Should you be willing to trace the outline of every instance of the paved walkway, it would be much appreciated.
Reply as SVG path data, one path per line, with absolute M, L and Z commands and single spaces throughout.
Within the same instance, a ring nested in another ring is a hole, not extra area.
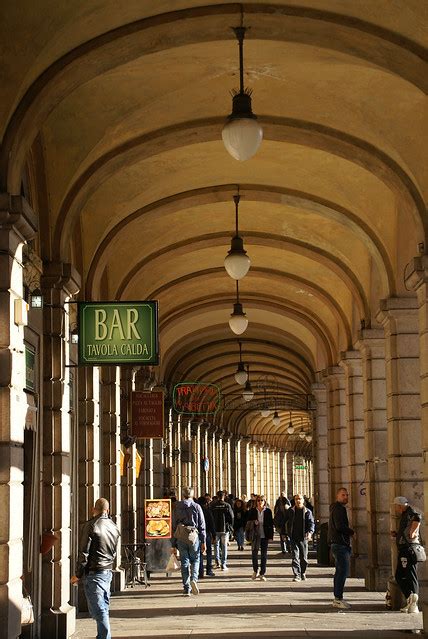
M 111 602 L 111 626 L 113 639 L 129 637 L 145 639 L 164 638 L 219 639 L 276 638 L 280 637 L 332 639 L 338 637 L 353 639 L 390 639 L 404 637 L 414 629 L 422 628 L 422 614 L 409 615 L 385 610 L 383 593 L 366 592 L 362 579 L 348 579 L 345 595 L 353 610 L 342 612 L 332 608 L 332 568 L 320 567 L 312 558 L 308 571 L 308 581 L 293 583 L 289 557 L 281 555 L 278 544 L 273 544 L 269 556 L 266 582 L 253 581 L 249 546 L 242 552 L 230 550 L 229 572 L 216 571 L 216 578 L 206 578 L 200 582 L 200 596 L 183 598 L 180 578 L 153 573 L 150 588 L 136 587 L 113 596 Z M 82 618 L 77 621 L 77 631 L 72 639 L 92 639 L 96 636 L 95 622 L 88 618 Z

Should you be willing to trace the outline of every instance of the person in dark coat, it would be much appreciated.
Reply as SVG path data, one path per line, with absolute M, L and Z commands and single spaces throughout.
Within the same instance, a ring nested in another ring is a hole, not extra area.
M 352 606 L 342 598 L 346 579 L 349 575 L 351 550 L 351 538 L 355 533 L 349 526 L 347 512 L 345 507 L 348 502 L 348 492 L 346 488 L 342 487 L 337 491 L 336 502 L 330 506 L 330 514 L 328 528 L 328 539 L 335 562 L 334 587 L 334 594 L 333 607 L 341 609 L 348 609 Z
M 280 536 L 280 540 L 281 552 L 284 554 L 291 551 L 285 527 L 287 522 L 289 510 L 291 505 L 285 491 L 282 491 L 280 497 L 276 501 L 274 509 L 274 524 Z
M 234 536 L 238 546 L 238 550 L 244 550 L 244 535 L 245 527 L 247 519 L 247 510 L 246 505 L 240 498 L 236 499 L 233 507 L 234 515 L 234 522 L 233 524 Z
M 256 506 L 249 511 L 247 521 L 247 527 L 249 522 L 253 522 L 252 548 L 253 580 L 258 578 L 262 581 L 266 581 L 266 571 L 268 546 L 269 540 L 273 540 L 274 531 L 272 511 L 266 504 L 266 500 L 264 496 L 257 496 L 256 501 Z M 258 558 L 260 548 L 260 573 Z
M 288 517 L 286 525 L 286 531 L 290 540 L 292 559 L 293 581 L 297 581 L 306 580 L 306 570 L 308 563 L 308 543 L 312 538 L 315 527 L 312 512 L 304 506 L 304 496 L 297 493 L 294 497 L 295 505 L 288 510 Z
M 420 533 L 421 515 L 411 507 L 407 498 L 402 496 L 399 496 L 394 498 L 394 503 L 396 514 L 400 516 L 398 531 L 392 531 L 391 535 L 395 538 L 398 550 L 397 566 L 395 574 L 396 581 L 406 600 L 406 605 L 401 610 L 401 612 L 410 613 L 418 613 L 419 588 L 417 570 L 417 560 L 411 546 L 420 545 Z
M 213 500 L 210 505 L 210 509 L 213 516 L 216 534 L 215 549 L 216 566 L 224 571 L 228 571 L 227 562 L 227 549 L 230 531 L 233 530 L 233 519 L 234 521 L 233 511 L 230 505 L 225 500 L 225 495 L 224 491 L 217 491 L 217 501 Z
M 210 497 L 202 496 L 197 501 L 202 509 L 205 521 L 206 531 L 206 575 L 211 577 L 215 576 L 212 564 L 212 545 L 215 540 L 216 533 L 212 513 L 209 507 Z M 199 574 L 200 579 L 204 577 L 204 571 L 203 554 L 201 549 L 200 555 Z

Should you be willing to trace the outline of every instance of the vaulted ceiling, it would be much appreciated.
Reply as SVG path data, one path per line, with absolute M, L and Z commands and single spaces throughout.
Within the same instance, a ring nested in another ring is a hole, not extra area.
M 234 195 L 240 187 L 240 227 L 251 262 L 250 273 L 240 282 L 240 296 L 250 324 L 242 339 L 244 361 L 250 363 L 251 381 L 274 375 L 279 394 L 307 395 L 317 372 L 338 363 L 341 352 L 353 347 L 361 322 L 374 326 L 379 300 L 392 295 L 408 295 L 403 283 L 404 268 L 427 237 L 426 87 L 428 83 L 426 42 L 428 6 L 419 0 L 298 0 L 244 3 L 214 2 L 204 6 L 190 0 L 60 2 L 24 0 L 2 6 L 0 20 L 1 85 L 0 118 L 1 135 L 0 176 L 3 190 L 19 194 L 25 172 L 40 221 L 40 249 L 44 260 L 72 261 L 83 276 L 85 299 L 159 299 L 161 364 L 156 377 L 169 383 L 188 379 L 218 382 L 229 398 L 241 392 L 233 377 L 238 359 L 238 344 L 228 325 L 236 288 L 222 266 L 234 227 Z M 253 108 L 265 132 L 260 151 L 246 163 L 234 160 L 224 149 L 220 132 L 231 107 L 230 90 L 238 85 L 238 48 L 231 27 L 240 24 L 241 8 L 248 31 L 245 43 L 245 84 L 253 89 Z M 280 403 L 281 427 L 244 406 L 224 413 L 223 426 L 286 446 L 288 414 Z M 307 423 L 305 411 L 295 411 L 293 421 Z

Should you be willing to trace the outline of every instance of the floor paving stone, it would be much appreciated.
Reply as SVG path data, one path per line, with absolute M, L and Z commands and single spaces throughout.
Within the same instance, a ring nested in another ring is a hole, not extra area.
M 342 612 L 332 608 L 332 582 L 333 568 L 317 566 L 315 559 L 311 558 L 305 582 L 293 582 L 289 555 L 281 555 L 274 544 L 268 558 L 267 582 L 252 581 L 251 555 L 248 547 L 242 552 L 237 552 L 231 546 L 228 572 L 217 571 L 215 577 L 200 580 L 200 595 L 183 598 L 180 575 L 152 574 L 150 588 L 139 587 L 130 588 L 112 597 L 110 614 L 113 639 L 137 638 L 148 639 L 163 638 L 220 639 L 275 638 L 279 637 L 319 639 L 386 639 L 403 638 L 422 627 L 422 614 L 410 615 L 386 610 L 384 593 L 366 591 L 362 579 L 347 579 L 345 596 L 352 606 L 351 610 Z M 73 639 L 88 639 L 96 636 L 95 622 L 86 616 L 78 619 Z

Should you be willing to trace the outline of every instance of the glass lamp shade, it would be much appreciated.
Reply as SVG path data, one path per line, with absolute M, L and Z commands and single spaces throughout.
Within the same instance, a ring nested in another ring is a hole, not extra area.
M 264 417 L 265 418 L 270 416 L 270 409 L 266 408 L 263 408 L 260 413 L 262 417 Z
M 263 137 L 263 130 L 261 126 L 254 117 L 244 117 L 231 118 L 226 123 L 222 131 L 222 138 L 226 149 L 232 157 L 239 161 L 244 161 L 250 159 L 258 150 L 261 144 Z
M 235 373 L 234 378 L 235 376 L 235 381 L 240 385 L 244 385 L 247 381 L 248 377 L 248 373 L 244 370 L 244 365 L 241 361 L 240 363 L 239 361 L 237 370 Z
M 275 426 L 279 426 L 280 424 L 280 418 L 277 411 L 275 411 L 274 414 L 272 421 L 273 425 Z
M 287 429 L 287 433 L 291 435 L 292 434 L 294 433 L 294 428 L 293 426 L 289 426 Z
M 302 439 L 306 438 L 305 437 L 305 433 L 302 431 L 303 432 L 299 432 L 299 437 Z
M 248 324 L 248 319 L 247 319 L 240 303 L 235 303 L 233 312 L 230 317 L 229 321 L 229 325 L 231 329 L 235 334 L 239 335 L 245 332 L 247 328 Z
M 252 389 L 251 385 L 249 381 L 247 381 L 243 392 L 243 397 L 246 402 L 248 402 L 252 400 L 254 396 L 254 393 Z
M 250 267 L 251 261 L 243 247 L 242 250 L 234 248 L 233 243 L 234 237 L 232 240 L 232 247 L 224 259 L 224 267 L 226 270 L 228 275 L 234 280 L 242 280 L 242 278 L 246 276 Z M 238 239 L 242 241 L 242 237 Z
M 312 440 L 312 436 L 310 435 L 306 435 L 305 439 L 309 444 Z

